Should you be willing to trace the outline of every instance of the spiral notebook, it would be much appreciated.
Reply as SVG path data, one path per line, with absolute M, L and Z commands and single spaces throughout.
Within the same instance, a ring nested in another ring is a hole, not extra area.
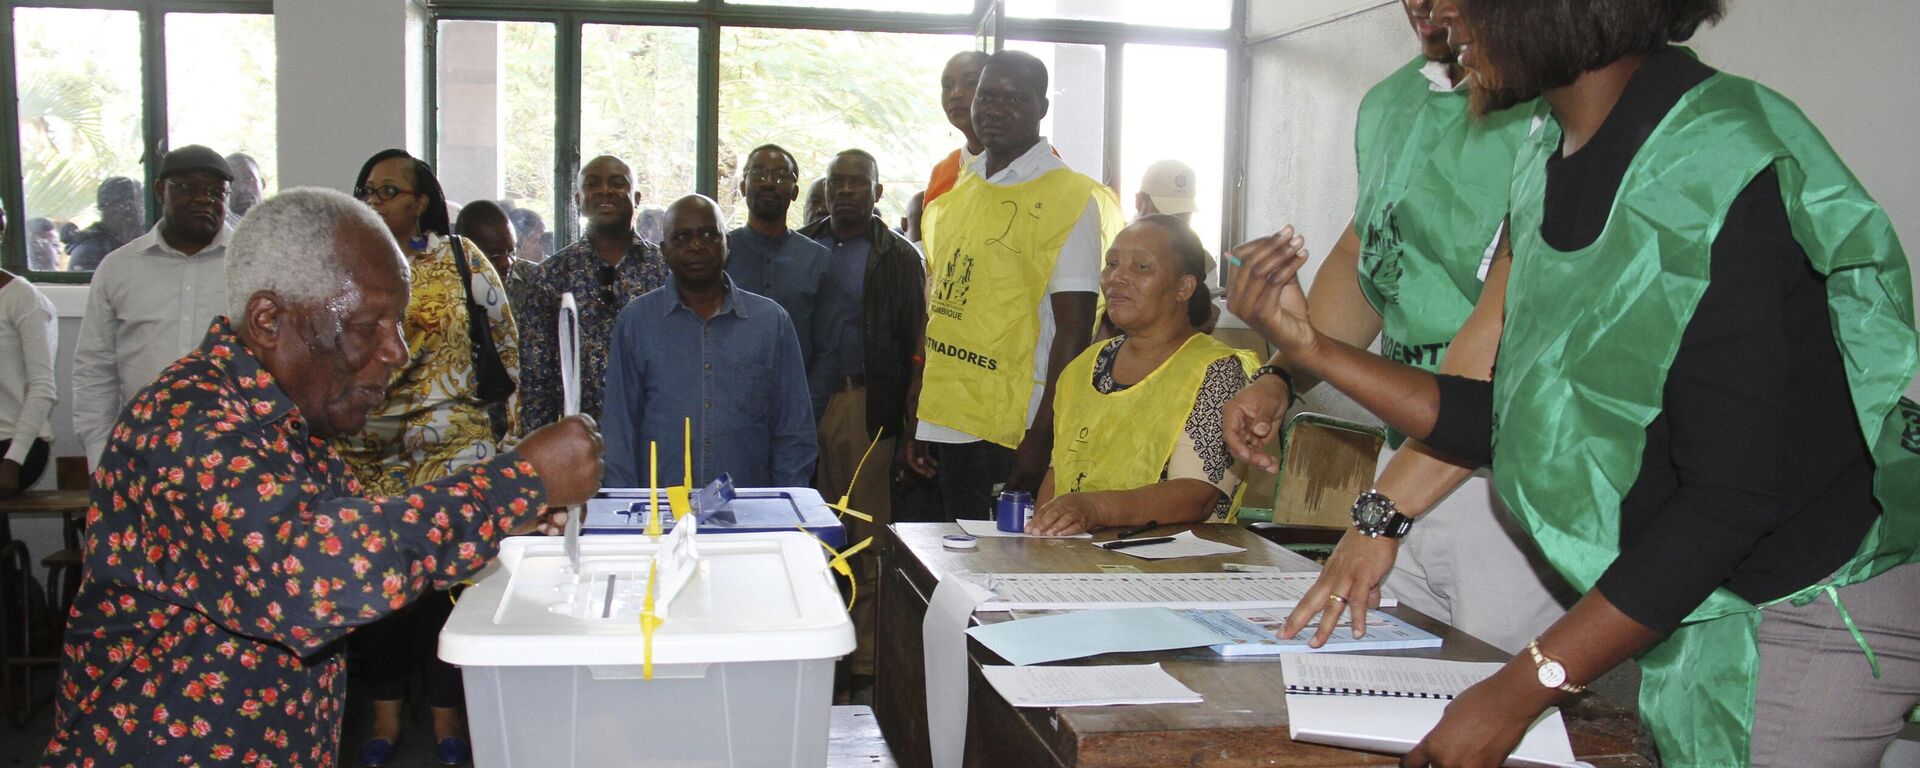
M 1282 656 L 1290 737 L 1296 741 L 1393 754 L 1406 754 L 1442 719 L 1448 702 L 1472 685 L 1495 673 L 1503 664 L 1446 661 L 1431 659 L 1330 654 Z M 1549 708 L 1532 725 L 1502 765 L 1520 768 L 1563 768 L 1576 765 L 1563 718 L 1557 708 Z
M 1465 689 L 1497 672 L 1504 665 L 1499 662 L 1466 662 L 1419 658 L 1342 655 L 1293 655 L 1282 659 L 1287 693 L 1302 694 L 1356 695 L 1451 700 Z

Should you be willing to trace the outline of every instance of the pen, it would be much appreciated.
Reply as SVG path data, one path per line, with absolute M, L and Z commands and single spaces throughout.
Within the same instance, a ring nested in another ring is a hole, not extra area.
M 1169 536 L 1129 540 L 1116 540 L 1099 545 L 1104 549 L 1113 550 L 1155 544 L 1167 543 L 1175 541 L 1175 537 Z
M 1126 539 L 1146 532 L 1151 530 L 1159 525 L 1157 521 L 1150 521 L 1140 527 L 1124 530 L 1117 535 L 1115 539 Z

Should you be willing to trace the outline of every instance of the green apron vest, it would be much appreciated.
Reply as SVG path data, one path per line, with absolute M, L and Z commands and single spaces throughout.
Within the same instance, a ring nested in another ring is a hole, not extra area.
M 1428 60 L 1418 56 L 1370 90 L 1360 106 L 1356 129 L 1359 190 L 1354 221 L 1361 249 L 1358 262 L 1359 284 L 1365 297 L 1382 318 L 1382 355 L 1435 372 L 1451 339 L 1465 323 L 1479 297 L 1483 280 L 1481 267 L 1508 211 L 1513 162 L 1537 114 L 1537 104 L 1524 105 L 1477 120 L 1470 115 L 1466 91 L 1437 92 L 1422 72 Z M 1396 448 L 1404 438 L 1392 431 L 1389 440 Z
M 1239 360 L 1243 372 L 1250 375 L 1261 363 L 1248 351 L 1233 348 L 1207 335 L 1196 333 L 1147 377 L 1124 390 L 1103 394 L 1093 387 L 1094 367 L 1104 343 L 1091 346 L 1062 369 L 1055 391 L 1055 437 L 1052 456 L 1056 493 L 1129 490 L 1159 482 L 1189 419 L 1207 371 L 1214 362 L 1229 357 Z
M 1832 328 L 1844 361 L 1859 425 L 1876 462 L 1875 493 L 1884 510 L 1852 560 L 1830 579 L 1786 598 L 1799 606 L 1914 559 L 1920 536 L 1920 441 L 1912 437 L 1920 408 L 1900 397 L 1919 366 L 1908 263 L 1888 220 L 1811 123 L 1784 97 L 1748 80 L 1718 73 L 1682 97 L 1631 161 L 1603 234 L 1589 247 L 1570 253 L 1554 250 L 1541 237 L 1547 159 L 1560 145 L 1560 127 L 1551 121 L 1524 148 L 1513 185 L 1512 238 L 1514 253 L 1494 397 L 1494 478 L 1502 496 L 1554 565 L 1578 590 L 1589 591 L 1618 554 L 1619 506 L 1639 470 L 1647 425 L 1661 412 L 1663 385 L 1687 324 L 1708 284 L 1710 250 L 1733 200 L 1763 170 L 1774 168 L 1796 239 L 1826 283 Z M 1681 628 L 1643 655 L 1642 711 L 1669 766 L 1745 766 L 1749 757 L 1758 663 L 1756 635 L 1762 609 L 1721 588 L 1690 614 Z
M 1063 167 L 1021 184 L 993 185 L 975 173 L 963 172 L 957 185 L 927 208 L 922 222 L 931 275 L 925 363 L 918 417 L 1009 448 L 1017 447 L 1026 431 L 1026 417 L 1035 382 L 1034 355 L 1040 329 L 1038 310 L 1060 253 L 1090 199 L 1098 203 L 1102 226 L 1101 255 L 1124 223 L 1115 194 L 1096 180 Z

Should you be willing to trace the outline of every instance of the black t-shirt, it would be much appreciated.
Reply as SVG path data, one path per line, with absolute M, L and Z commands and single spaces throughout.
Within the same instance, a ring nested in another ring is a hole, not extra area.
M 1721 585 L 1753 603 L 1782 597 L 1820 580 L 1846 563 L 1881 510 L 1872 495 L 1873 463 L 1854 414 L 1845 370 L 1831 330 L 1824 283 L 1791 233 L 1776 174 L 1770 169 L 1756 176 L 1734 202 L 1711 249 L 1709 285 L 1683 334 L 1663 392 L 1663 411 L 1649 426 L 1640 472 L 1621 504 L 1621 553 L 1595 587 L 1628 616 L 1659 631 L 1670 630 Z M 1714 71 L 1677 49 L 1650 53 L 1595 136 L 1573 156 L 1549 158 L 1542 236 L 1553 248 L 1573 252 L 1594 242 L 1604 229 L 1626 169 L 1645 141 L 1682 95 L 1711 76 Z M 1468 378 L 1441 377 L 1441 415 L 1426 443 L 1464 458 L 1490 460 L 1491 386 Z

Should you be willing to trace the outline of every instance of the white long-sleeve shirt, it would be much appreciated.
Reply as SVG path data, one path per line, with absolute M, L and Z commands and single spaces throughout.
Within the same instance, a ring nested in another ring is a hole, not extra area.
M 95 467 L 107 444 L 111 429 L 125 403 L 178 359 L 196 348 L 215 317 L 228 313 L 224 258 L 232 227 L 224 225 L 211 244 L 190 256 L 167 244 L 157 223 L 150 231 L 109 254 L 95 270 L 73 360 L 73 424 L 86 449 L 90 467 Z
M 0 288 L 0 440 L 12 441 L 2 458 L 23 464 L 35 438 L 51 440 L 52 430 L 49 417 L 58 397 L 54 363 L 57 341 L 54 306 L 47 297 L 25 279 L 16 277 Z

